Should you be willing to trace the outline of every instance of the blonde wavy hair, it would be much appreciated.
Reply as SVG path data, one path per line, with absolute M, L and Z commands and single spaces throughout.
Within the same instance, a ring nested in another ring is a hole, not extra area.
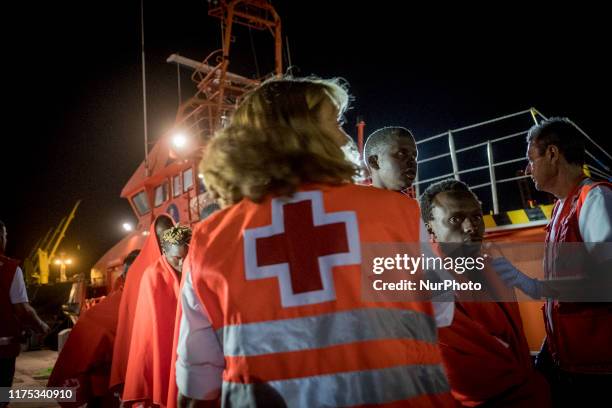
M 349 95 L 344 84 L 339 79 L 299 78 L 285 78 L 267 80 L 243 99 L 226 128 L 218 132 L 205 149 L 200 166 L 200 171 L 209 190 L 223 205 L 231 205 L 246 197 L 255 202 L 260 202 L 267 194 L 282 195 L 292 195 L 300 184 L 308 182 L 336 184 L 350 182 L 358 172 L 357 166 L 349 161 L 337 141 L 337 135 L 320 125 L 321 110 L 325 103 L 331 102 L 337 108 L 339 117 L 345 112 L 349 103 Z

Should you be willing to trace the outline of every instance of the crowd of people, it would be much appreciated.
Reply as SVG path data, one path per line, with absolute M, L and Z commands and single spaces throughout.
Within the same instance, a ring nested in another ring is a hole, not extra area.
M 441 300 L 365 300 L 361 288 L 362 248 L 368 244 L 413 243 L 439 256 L 453 256 L 452 244 L 467 246 L 472 255 L 484 252 L 484 222 L 480 201 L 465 183 L 454 179 L 430 184 L 417 201 L 406 193 L 416 177 L 418 148 L 412 133 L 404 127 L 385 127 L 370 134 L 363 149 L 363 165 L 371 177 L 371 186 L 353 182 L 362 169 L 346 153 L 355 151 L 339 120 L 350 102 L 346 86 L 335 80 L 284 77 L 266 81 L 242 100 L 227 126 L 218 132 L 204 149 L 200 169 L 208 189 L 222 208 L 190 228 L 176 224 L 166 215 L 157 216 L 141 252 L 126 259 L 125 283 L 80 317 L 60 355 L 47 385 L 76 387 L 80 406 L 230 407 L 325 407 L 350 406 L 419 407 L 537 407 L 585 405 L 607 400 L 608 385 L 612 385 L 612 302 L 568 302 L 556 296 L 546 283 L 569 276 L 558 259 L 568 250 L 558 244 L 571 242 L 608 243 L 612 241 L 612 184 L 589 179 L 583 172 L 585 150 L 582 136 L 572 122 L 562 117 L 544 121 L 530 129 L 527 141 L 528 170 L 538 190 L 553 193 L 557 199 L 548 230 L 543 264 L 545 280 L 533 279 L 503 257 L 488 258 L 483 270 L 455 278 L 479 280 L 501 297 L 485 302 L 454 295 Z M 18 326 L 17 319 L 29 319 L 43 331 L 48 330 L 27 305 L 18 264 L 0 253 L 0 312 L 13 324 L 0 326 L 2 386 L 8 386 L 15 355 L 7 341 Z M 534 363 L 531 357 L 514 292 L 515 287 L 535 299 L 543 299 L 547 338 Z M 583 249 L 597 265 L 612 265 L 612 253 L 607 246 L 587 245 Z M 579 270 L 577 282 L 595 279 L 586 267 Z M 6 229 L 0 223 L 2 246 L 6 243 Z

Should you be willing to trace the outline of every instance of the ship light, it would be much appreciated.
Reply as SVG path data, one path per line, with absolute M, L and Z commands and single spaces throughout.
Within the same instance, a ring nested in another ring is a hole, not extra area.
M 172 138 L 172 143 L 175 148 L 180 149 L 184 148 L 186 146 L 187 142 L 187 137 L 182 133 L 176 133 Z
M 132 224 L 128 223 L 129 222 L 124 222 L 122 225 L 123 229 L 127 232 L 130 232 L 134 229 L 133 228 Z

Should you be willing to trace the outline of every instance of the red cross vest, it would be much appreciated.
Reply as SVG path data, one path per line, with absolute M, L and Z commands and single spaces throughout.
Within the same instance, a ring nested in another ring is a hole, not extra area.
M 212 216 L 195 227 L 190 247 L 189 264 L 194 289 L 207 311 L 222 346 L 226 365 L 223 376 L 222 406 L 278 406 L 301 407 L 343 406 L 427 407 L 454 406 L 437 342 L 435 321 L 431 302 L 367 302 L 362 299 L 360 283 L 361 246 L 365 243 L 419 242 L 419 210 L 416 202 L 396 193 L 365 186 L 347 184 L 342 186 L 306 185 L 291 198 L 268 198 L 259 204 L 245 200 Z
M 544 318 L 547 335 L 547 343 L 554 361 L 562 369 L 573 372 L 612 373 L 612 304 L 589 302 L 562 302 L 555 300 L 548 300 L 544 308 Z M 602 185 L 612 189 L 612 184 L 605 182 L 591 182 L 583 180 L 570 193 L 563 203 L 557 201 L 553 209 L 551 220 L 557 219 L 553 229 L 552 220 L 547 229 L 546 241 L 547 251 L 544 267 L 546 278 L 580 277 L 585 278 L 589 268 L 584 265 L 584 261 L 590 259 L 583 249 L 564 246 L 559 243 L 583 242 L 579 227 L 580 210 L 591 188 Z M 555 268 L 556 263 L 562 257 L 566 259 L 577 259 L 580 267 Z
M 18 340 L 21 332 L 21 327 L 14 313 L 12 303 L 10 299 L 10 288 L 19 262 L 0 254 L 0 338 L 12 338 L 11 344 L 5 345 L 0 345 L 0 358 L 9 358 L 17 356 L 20 351 L 20 345 Z

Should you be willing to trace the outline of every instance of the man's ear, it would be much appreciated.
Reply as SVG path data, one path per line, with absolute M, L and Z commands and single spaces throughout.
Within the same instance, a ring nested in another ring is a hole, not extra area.
M 367 158 L 368 167 L 371 169 L 373 169 L 377 170 L 380 168 L 377 155 L 372 155 Z
M 547 148 L 545 153 L 550 161 L 553 162 L 558 162 L 560 157 L 560 153 L 559 148 L 555 145 L 549 145 Z

